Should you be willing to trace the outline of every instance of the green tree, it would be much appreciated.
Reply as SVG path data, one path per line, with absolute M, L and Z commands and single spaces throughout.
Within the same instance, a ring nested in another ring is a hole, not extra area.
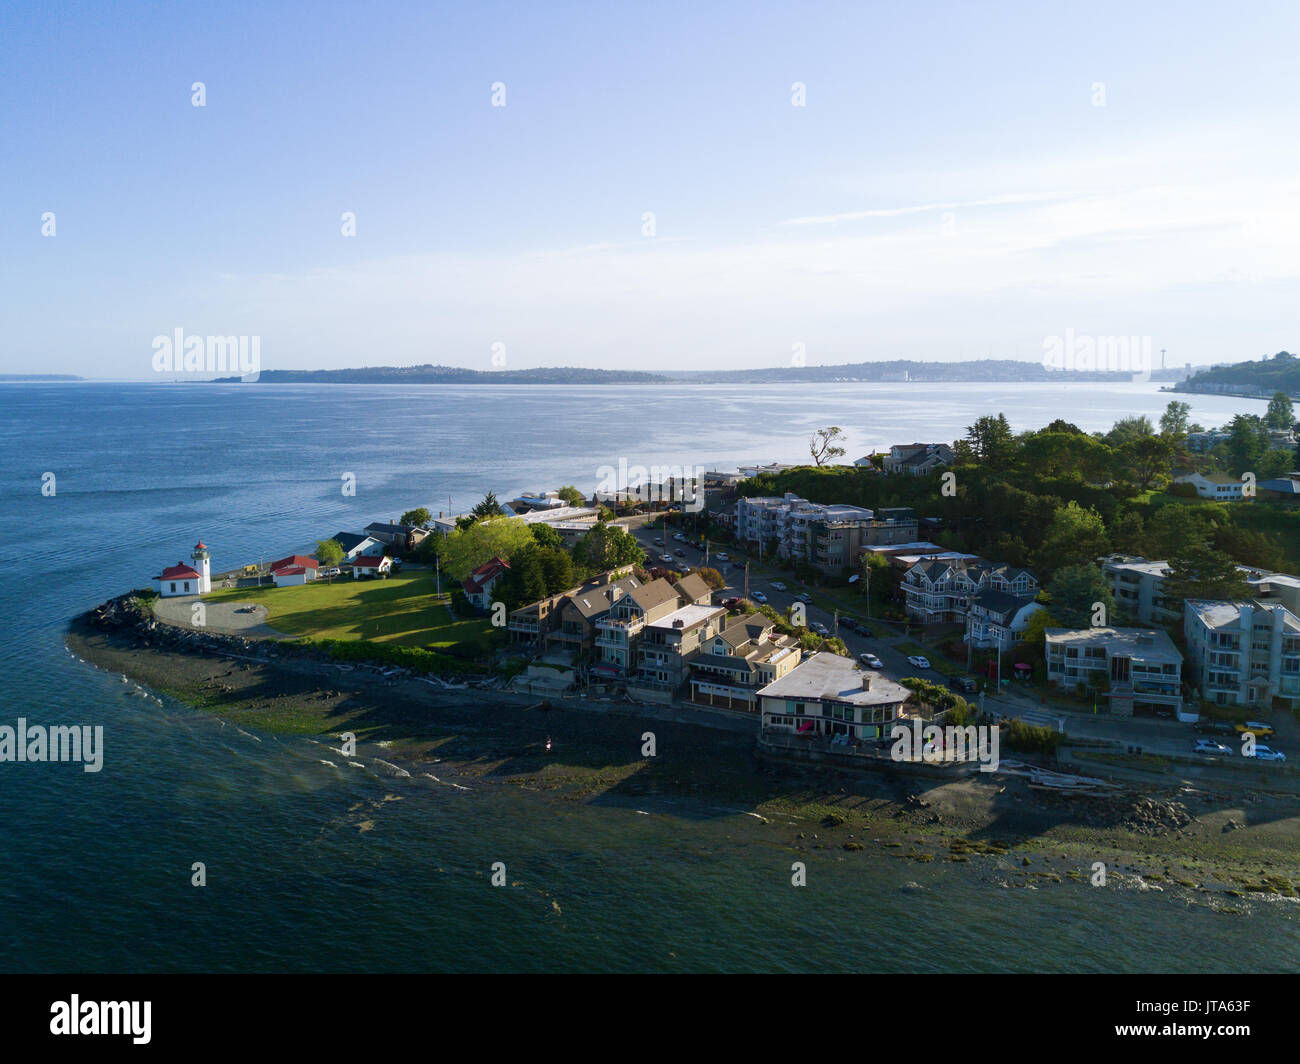
M 1116 421 L 1111 429 L 1105 436 L 1105 442 L 1112 447 L 1118 449 L 1129 443 L 1140 438 L 1154 435 L 1154 429 L 1149 418 L 1143 415 L 1136 415 L 1122 418 Z
M 536 543 L 527 525 L 515 518 L 500 516 L 480 519 L 465 528 L 458 528 L 445 537 L 438 550 L 443 570 L 455 579 L 462 580 L 474 569 L 496 556 L 510 560 L 521 550 Z
M 417 507 L 417 508 L 407 511 L 402 515 L 399 522 L 400 524 L 409 525 L 420 527 L 427 525 L 431 518 L 430 511 L 424 507 Z
M 1129 509 L 1120 513 L 1110 527 L 1111 544 L 1114 549 L 1125 553 L 1139 555 L 1145 550 L 1145 527 L 1141 514 L 1135 510 Z
M 553 548 L 561 548 L 563 544 L 562 537 L 556 529 L 549 525 L 539 522 L 529 525 L 531 534 L 538 545 Z
M 580 539 L 573 549 L 573 560 L 576 565 L 592 572 L 602 572 L 626 565 L 645 565 L 646 554 L 633 537 L 621 526 L 602 522 L 597 524 Z
M 1240 563 L 1264 569 L 1279 570 L 1287 566 L 1285 551 L 1277 537 L 1263 531 L 1238 527 L 1230 521 L 1219 526 L 1214 530 L 1213 544 L 1215 549 Z
M 1121 449 L 1121 453 L 1127 466 L 1138 486 L 1142 491 L 1148 490 L 1160 475 L 1167 472 L 1174 453 L 1173 443 L 1169 437 L 1161 435 L 1146 435 L 1135 437 L 1124 444 Z
M 563 500 L 567 505 L 581 507 L 586 505 L 586 497 L 575 486 L 567 485 L 560 488 L 557 493 L 559 498 Z
M 1189 599 L 1234 600 L 1249 598 L 1251 593 L 1243 575 L 1236 568 L 1236 561 L 1228 555 L 1202 544 L 1186 544 L 1169 559 L 1170 570 L 1162 582 L 1161 590 L 1167 605 L 1176 606 Z
M 968 427 L 966 439 L 973 457 L 981 464 L 993 471 L 1005 469 L 1015 456 L 1016 442 L 1005 415 L 1000 413 L 996 416 L 988 415 L 978 418 L 974 424 Z
M 1042 646 L 1045 641 L 1044 633 L 1047 628 L 1061 627 L 1048 608 L 1032 613 L 1026 622 L 1025 628 L 1021 634 L 1022 643 L 1032 646 Z
M 1189 430 L 1188 426 L 1191 409 L 1190 404 L 1182 401 L 1170 401 L 1160 419 L 1160 428 L 1162 434 L 1169 437 L 1178 438 L 1186 435 Z
M 1269 402 L 1263 423 L 1269 428 L 1278 429 L 1290 429 L 1295 423 L 1295 418 L 1292 400 L 1286 392 L 1278 391 L 1273 396 Z
M 726 586 L 726 581 L 717 569 L 710 567 L 701 567 L 691 570 L 701 576 L 712 590 L 719 590 Z
M 809 447 L 811 456 L 816 466 L 820 467 L 830 460 L 836 458 L 841 457 L 846 453 L 844 447 L 838 445 L 846 437 L 839 426 L 829 426 L 815 431 L 809 438 Z
M 502 576 L 494 589 L 494 596 L 505 604 L 510 610 L 571 588 L 580 583 L 580 576 L 567 553 L 562 549 L 535 543 L 521 549 L 510 560 L 511 569 Z
M 490 490 L 485 496 L 471 511 L 471 515 L 475 521 L 487 518 L 494 518 L 501 515 L 501 506 L 494 492 Z
M 324 541 L 318 541 L 315 553 L 315 557 L 323 567 L 337 566 L 343 560 L 345 553 L 340 543 L 336 540 L 331 538 Z
M 1065 627 L 1075 629 L 1092 627 L 1098 604 L 1102 605 L 1106 623 L 1113 623 L 1115 605 L 1110 583 L 1103 572 L 1096 565 L 1067 565 L 1057 571 L 1048 587 L 1050 599 L 1049 612 Z
M 1144 553 L 1154 560 L 1167 560 L 1180 549 L 1189 544 L 1206 545 L 1213 534 L 1216 523 L 1212 512 L 1205 507 L 1171 504 L 1160 507 L 1152 516 L 1148 523 L 1146 535 L 1147 549 Z
M 1095 509 L 1083 507 L 1072 500 L 1056 510 L 1041 546 L 1034 554 L 1034 563 L 1042 580 L 1063 567 L 1081 562 L 1091 562 L 1109 551 L 1109 540 L 1103 519 Z
M 1268 447 L 1269 441 L 1267 431 L 1261 418 L 1255 415 L 1236 415 L 1229 424 L 1230 436 L 1226 444 L 1227 458 L 1230 470 L 1236 476 L 1248 471 L 1254 472 Z

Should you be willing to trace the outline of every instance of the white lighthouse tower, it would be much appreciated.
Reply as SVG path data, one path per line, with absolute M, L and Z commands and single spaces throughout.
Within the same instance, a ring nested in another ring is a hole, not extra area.
M 201 539 L 194 549 L 191 557 L 199 574 L 199 585 L 198 590 L 200 594 L 210 592 L 211 588 L 210 579 L 210 566 L 209 553 Z

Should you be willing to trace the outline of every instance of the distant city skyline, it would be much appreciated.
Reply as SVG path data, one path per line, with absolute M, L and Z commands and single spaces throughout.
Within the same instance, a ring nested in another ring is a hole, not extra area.
M 366 12 L 332 2 L 240 10 L 79 5 L 0 11 L 1 121 L 9 147 L 0 214 L 0 371 L 148 380 L 156 337 L 183 333 L 258 338 L 263 370 L 434 364 L 484 370 L 565 366 L 656 371 L 884 361 L 1042 360 L 1053 336 L 1145 337 L 1170 368 L 1254 359 L 1299 346 L 1293 315 L 1300 272 L 1300 91 L 1292 72 L 1300 9 L 1284 4 L 1132 6 L 1104 1 L 1081 7 L 821 4 L 669 4 L 646 14 L 566 4 L 534 8 L 495 3 Z

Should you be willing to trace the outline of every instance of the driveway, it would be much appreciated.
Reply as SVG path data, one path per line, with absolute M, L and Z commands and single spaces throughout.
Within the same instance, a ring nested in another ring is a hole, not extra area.
M 239 608 L 249 604 L 241 602 L 204 602 L 205 624 L 195 624 L 193 606 L 201 601 L 200 596 L 178 596 L 156 599 L 154 605 L 155 616 L 164 623 L 195 630 L 237 635 L 253 638 L 284 638 L 285 634 L 266 625 L 265 607 L 257 607 L 254 612 L 245 613 L 237 612 Z

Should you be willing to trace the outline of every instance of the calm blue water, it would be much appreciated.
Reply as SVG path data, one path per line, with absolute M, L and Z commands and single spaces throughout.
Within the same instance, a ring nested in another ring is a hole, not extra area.
M 853 452 L 913 439 L 953 439 L 980 413 L 1003 410 L 1018 429 L 1063 416 L 1095 429 L 1128 412 L 1157 415 L 1168 398 L 1149 386 L 848 385 L 839 387 L 435 388 L 64 384 L 0 386 L 0 676 L 0 721 L 103 724 L 106 767 L 96 775 L 71 765 L 0 764 L 0 970 L 848 970 L 921 971 L 1197 969 L 1293 970 L 1300 959 L 1300 928 L 1293 905 L 1250 903 L 1244 916 L 1219 915 L 1166 896 L 1063 884 L 1038 891 L 998 889 L 986 866 L 809 856 L 809 887 L 789 886 L 790 853 L 766 844 L 761 826 L 744 815 L 690 808 L 680 816 L 559 803 L 502 789 L 389 778 L 321 763 L 323 748 L 307 740 L 248 734 L 176 703 L 133 696 L 131 685 L 71 659 L 60 638 L 66 619 L 176 562 L 201 535 L 217 569 L 310 546 L 314 540 L 419 506 L 466 509 L 489 487 L 503 497 L 569 482 L 590 490 L 603 463 L 722 465 L 803 458 L 810 430 L 833 422 L 849 431 Z M 1243 400 L 1191 397 L 1194 419 L 1213 425 L 1252 405 Z M 492 861 L 505 861 L 511 886 L 496 890 L 486 882 Z M 189 886 L 192 862 L 206 862 L 209 887 Z M 41 475 L 56 473 L 57 496 L 41 496 Z M 341 495 L 342 474 L 356 474 L 356 497 Z

